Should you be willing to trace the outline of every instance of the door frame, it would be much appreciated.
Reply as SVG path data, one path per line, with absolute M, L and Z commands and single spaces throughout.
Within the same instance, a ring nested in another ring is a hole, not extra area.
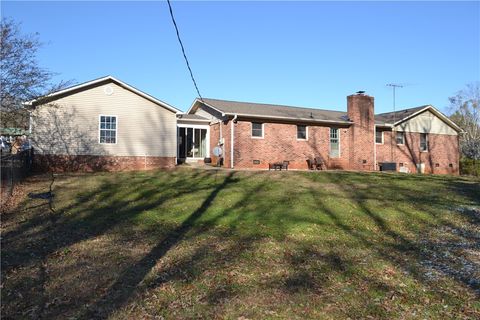
M 206 129 L 206 152 L 205 157 L 187 157 L 187 156 L 183 159 L 190 160 L 202 160 L 206 157 L 210 157 L 210 126 L 208 125 L 204 125 L 184 124 L 177 124 L 177 159 L 180 154 L 179 150 L 180 146 L 180 133 L 179 135 L 180 130 L 179 129 L 181 128 Z M 192 141 L 194 145 L 195 134 L 195 130 L 193 130 L 193 134 Z M 184 154 L 187 155 L 187 152 Z M 184 131 L 187 132 L 187 130 Z

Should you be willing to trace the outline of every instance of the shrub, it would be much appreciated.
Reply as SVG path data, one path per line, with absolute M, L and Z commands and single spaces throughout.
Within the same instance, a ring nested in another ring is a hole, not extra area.
M 460 161 L 460 174 L 463 175 L 469 175 L 480 176 L 480 161 L 478 160 L 467 158 L 462 158 Z

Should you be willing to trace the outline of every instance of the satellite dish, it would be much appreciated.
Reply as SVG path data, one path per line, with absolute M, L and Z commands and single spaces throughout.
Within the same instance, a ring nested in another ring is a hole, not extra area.
M 221 156 L 222 154 L 222 148 L 221 148 L 218 146 L 213 149 L 213 154 L 217 157 Z

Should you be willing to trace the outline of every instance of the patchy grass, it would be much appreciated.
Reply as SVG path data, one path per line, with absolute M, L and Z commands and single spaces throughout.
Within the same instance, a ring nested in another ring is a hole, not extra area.
M 146 172 L 58 175 L 54 185 L 54 212 L 50 211 L 46 200 L 25 198 L 13 211 L 2 214 L 2 314 L 4 318 L 93 318 L 240 319 L 313 318 L 317 319 L 360 318 L 425 318 L 480 318 L 480 181 L 453 177 L 341 172 L 240 172 L 179 169 L 171 172 Z M 25 185 L 25 193 L 48 191 L 50 179 L 38 176 Z

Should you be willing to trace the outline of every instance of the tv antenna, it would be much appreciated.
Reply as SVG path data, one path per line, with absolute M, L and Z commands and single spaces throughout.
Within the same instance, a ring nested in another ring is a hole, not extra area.
M 385 86 L 392 87 L 393 91 L 393 125 L 392 132 L 393 130 L 393 135 L 391 138 L 391 154 L 392 162 L 394 162 L 395 155 L 394 140 L 396 144 L 396 140 L 397 138 L 396 135 L 396 129 L 395 125 L 396 121 L 396 89 L 399 88 L 403 88 L 404 86 L 400 84 L 390 83 Z

